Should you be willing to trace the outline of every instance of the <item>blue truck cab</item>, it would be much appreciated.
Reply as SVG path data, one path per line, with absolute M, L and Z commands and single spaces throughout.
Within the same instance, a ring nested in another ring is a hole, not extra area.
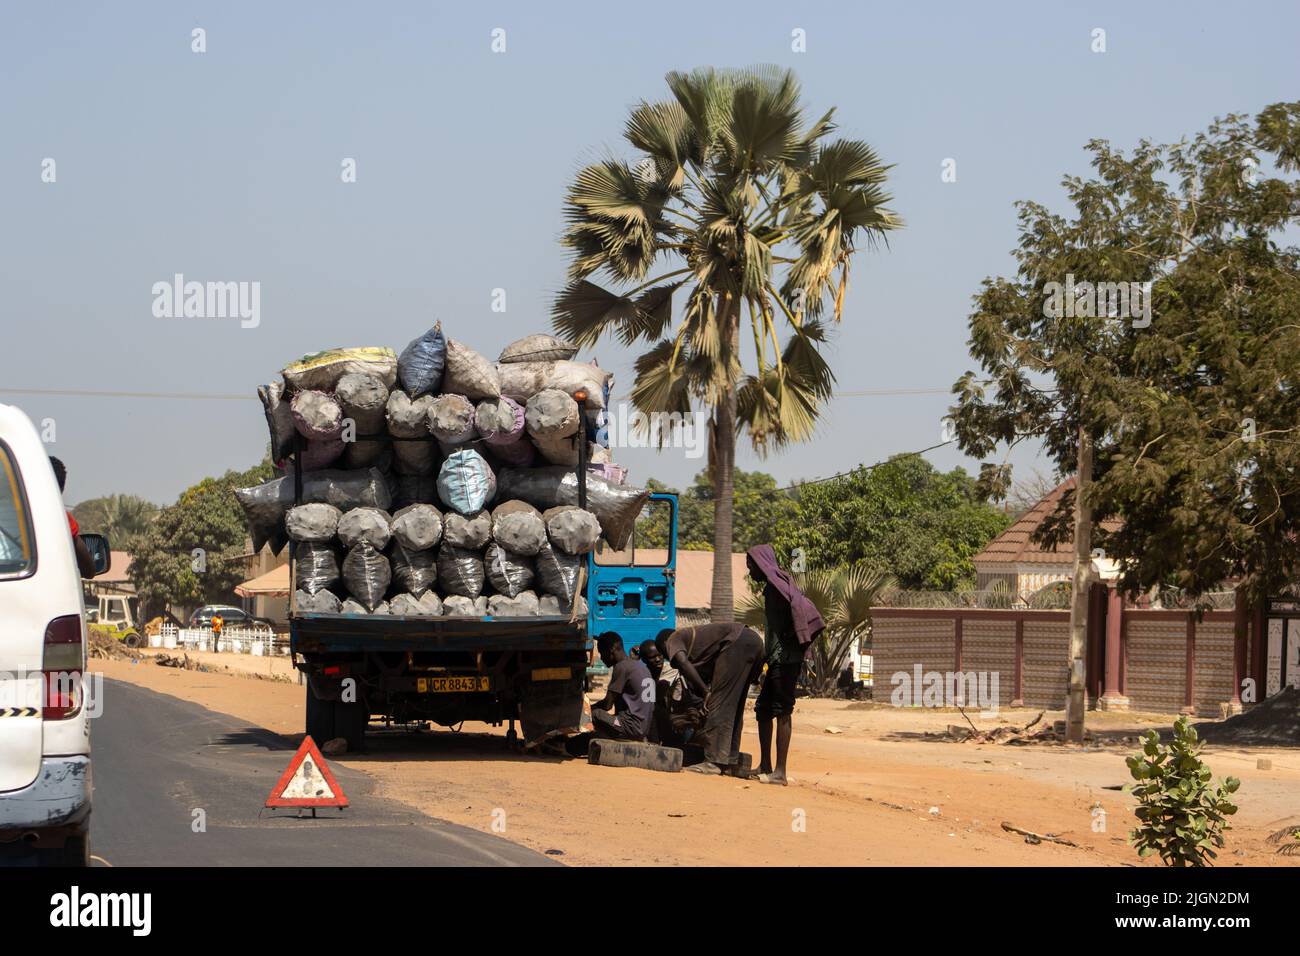
M 604 547 L 588 555 L 586 596 L 588 601 L 587 633 L 590 646 L 602 634 L 613 632 L 622 638 L 625 649 L 630 653 L 644 641 L 676 628 L 675 593 L 675 567 L 677 552 L 678 501 L 675 494 L 654 493 L 645 507 L 656 524 L 666 522 L 667 549 L 639 547 L 636 531 L 627 547 L 620 552 Z M 605 673 L 606 669 L 596 657 L 587 671 L 589 675 Z M 639 521 L 638 532 L 644 526 Z

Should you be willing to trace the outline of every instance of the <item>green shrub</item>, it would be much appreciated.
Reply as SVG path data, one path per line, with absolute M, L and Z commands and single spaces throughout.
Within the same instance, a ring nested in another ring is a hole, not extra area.
M 1132 791 L 1140 803 L 1134 812 L 1140 824 L 1129 834 L 1141 858 L 1157 852 L 1167 866 L 1205 866 L 1216 857 L 1215 849 L 1224 846 L 1223 832 L 1231 828 L 1224 819 L 1238 810 L 1228 797 L 1240 787 L 1240 780 L 1229 776 L 1216 788 L 1211 789 L 1211 771 L 1200 758 L 1201 743 L 1187 716 L 1182 716 L 1174 723 L 1174 737 L 1168 747 L 1162 744 L 1156 730 L 1148 731 L 1144 738 L 1143 753 L 1126 758 L 1126 764 L 1137 783 Z

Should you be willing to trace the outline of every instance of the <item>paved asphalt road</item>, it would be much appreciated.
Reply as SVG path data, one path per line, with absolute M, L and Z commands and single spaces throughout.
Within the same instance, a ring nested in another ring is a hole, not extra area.
M 321 810 L 318 819 L 298 819 L 294 810 L 262 810 L 264 801 L 297 748 L 276 734 L 187 702 L 122 682 L 105 680 L 103 714 L 92 721 L 93 797 L 91 852 L 114 866 L 151 865 L 219 866 L 224 865 L 287 866 L 546 865 L 556 861 L 503 839 L 424 816 L 397 803 L 375 797 L 369 776 L 334 764 L 330 766 L 352 805 L 346 810 Z M 193 833 L 194 808 L 206 810 L 206 833 Z

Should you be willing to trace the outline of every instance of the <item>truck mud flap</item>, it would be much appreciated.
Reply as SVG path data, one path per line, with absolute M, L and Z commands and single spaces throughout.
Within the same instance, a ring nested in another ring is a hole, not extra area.
M 592 728 L 589 706 L 582 691 L 582 674 L 566 680 L 530 682 L 523 687 L 518 706 L 522 736 L 527 748 L 536 748 L 554 739 L 590 732 Z

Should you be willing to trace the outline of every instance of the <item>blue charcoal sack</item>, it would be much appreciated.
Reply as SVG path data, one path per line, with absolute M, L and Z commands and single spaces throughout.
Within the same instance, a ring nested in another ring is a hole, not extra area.
M 446 341 L 439 321 L 432 329 L 407 345 L 398 358 L 398 376 L 402 387 L 412 399 L 436 392 L 441 384 L 445 363 Z
M 470 449 L 453 451 L 442 465 L 437 478 L 437 486 L 439 497 L 446 506 L 464 515 L 473 515 L 496 497 L 496 478 L 490 466 L 478 452 Z

